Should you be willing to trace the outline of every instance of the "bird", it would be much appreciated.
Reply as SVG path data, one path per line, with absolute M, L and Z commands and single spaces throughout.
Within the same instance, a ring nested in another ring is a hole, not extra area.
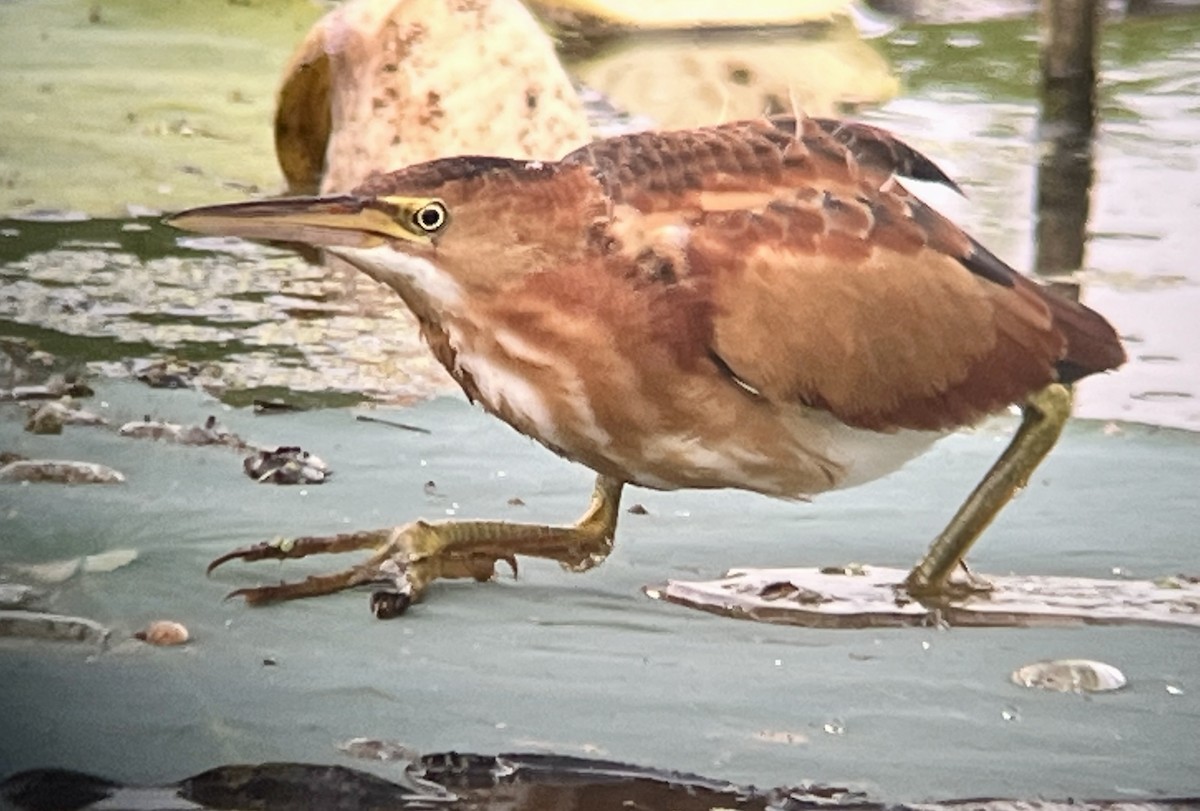
M 416 521 L 396 528 L 259 543 L 232 551 L 209 565 L 369 549 L 367 559 L 340 572 L 233 591 L 253 604 L 323 595 L 360 585 L 383 585 L 370 599 L 377 617 L 400 615 L 439 578 L 491 579 L 502 562 L 517 570 L 517 555 L 554 560 L 574 571 L 598 565 L 612 550 L 622 492 L 627 484 L 660 490 L 732 488 L 795 501 L 887 476 L 955 431 L 1017 405 L 1023 417 L 1009 445 L 900 585 L 906 598 L 935 601 L 955 594 L 955 573 L 970 547 L 1052 448 L 1071 412 L 1071 385 L 1089 375 L 1116 369 L 1127 359 L 1119 335 L 1102 315 L 1023 276 L 910 191 L 903 177 L 959 187 L 937 164 L 886 130 L 863 123 L 784 115 L 682 130 L 638 132 L 594 141 L 552 161 L 457 155 L 374 175 L 346 194 L 245 201 L 190 209 L 168 218 L 171 225 L 189 231 L 317 246 L 391 289 L 412 312 L 430 349 L 472 402 L 551 451 L 596 472 L 592 501 L 577 522 L 550 526 L 502 521 Z

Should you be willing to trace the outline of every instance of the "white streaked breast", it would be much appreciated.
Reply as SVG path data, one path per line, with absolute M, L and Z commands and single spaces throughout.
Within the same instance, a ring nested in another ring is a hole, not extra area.
M 457 312 L 461 309 L 463 298 L 462 288 L 454 278 L 426 259 L 400 252 L 388 246 L 379 246 L 371 248 L 359 248 L 341 247 L 326 249 L 332 254 L 350 263 L 372 278 L 397 290 L 415 290 L 441 311 Z
M 496 363 L 473 352 L 459 350 L 455 363 L 472 378 L 484 403 L 514 425 L 518 430 L 553 444 L 557 444 L 559 440 L 559 430 L 553 419 L 547 402 L 529 381 L 504 364 Z

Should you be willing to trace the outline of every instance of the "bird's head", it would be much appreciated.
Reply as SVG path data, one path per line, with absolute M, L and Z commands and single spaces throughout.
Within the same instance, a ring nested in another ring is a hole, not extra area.
M 199 233 L 295 243 L 322 248 L 396 290 L 413 309 L 440 315 L 456 310 L 468 298 L 498 294 L 528 274 L 571 260 L 587 245 L 587 230 L 606 210 L 597 182 L 583 166 L 493 158 L 458 157 L 438 160 L 371 178 L 348 194 L 264 200 L 207 206 L 181 212 L 166 219 L 171 226 Z

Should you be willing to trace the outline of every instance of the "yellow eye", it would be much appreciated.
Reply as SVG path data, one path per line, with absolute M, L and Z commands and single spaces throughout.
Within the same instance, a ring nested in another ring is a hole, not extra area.
M 412 218 L 413 224 L 422 231 L 429 233 L 435 232 L 444 227 L 448 220 L 448 213 L 444 204 L 440 201 L 435 200 L 427 203 L 413 213 Z

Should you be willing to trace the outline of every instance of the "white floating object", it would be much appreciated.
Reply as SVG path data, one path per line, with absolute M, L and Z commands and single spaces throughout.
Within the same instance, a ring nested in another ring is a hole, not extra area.
M 169 646 L 185 644 L 191 637 L 186 627 L 178 622 L 166 620 L 159 620 L 151 623 L 144 629 L 134 634 L 135 638 L 150 644 L 161 646 Z
M 986 627 L 1018 627 L 1091 624 L 1155 624 L 1200 627 L 1200 585 L 1191 578 L 1173 578 L 1169 585 L 1143 580 L 1039 576 L 983 576 L 992 589 L 922 602 L 908 596 L 904 589 L 906 569 L 863 566 L 847 567 L 730 570 L 723 578 L 707 581 L 675 580 L 645 588 L 645 593 L 653 598 L 736 618 L 809 627 L 840 628 L 979 626 Z
M 1093 660 L 1079 659 L 1064 659 L 1035 662 L 1024 666 L 1011 673 L 1011 681 L 1020 686 L 1062 692 L 1106 692 L 1120 689 L 1126 686 L 1127 680 L 1123 673 L 1113 665 Z
M 130 564 L 137 559 L 138 553 L 136 549 L 122 548 L 86 556 L 82 560 L 81 570 L 85 573 L 104 573 L 111 572 Z

